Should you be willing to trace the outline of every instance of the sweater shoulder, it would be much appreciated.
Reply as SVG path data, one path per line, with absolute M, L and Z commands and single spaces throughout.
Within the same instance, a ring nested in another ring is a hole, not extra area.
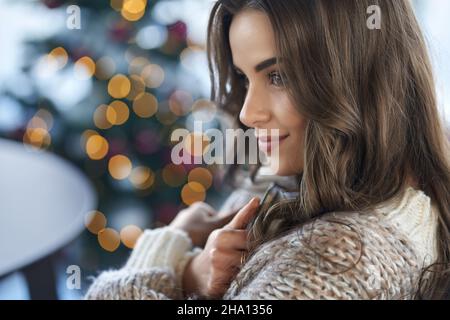
M 413 246 L 397 229 L 394 225 L 385 221 L 375 214 L 364 214 L 356 212 L 330 213 L 299 226 L 282 236 L 261 246 L 244 266 L 227 293 L 227 297 L 238 296 L 239 298 L 262 299 L 266 298 L 299 299 L 352 299 L 399 298 L 411 293 L 418 274 L 417 256 Z M 237 283 L 244 284 L 241 292 Z

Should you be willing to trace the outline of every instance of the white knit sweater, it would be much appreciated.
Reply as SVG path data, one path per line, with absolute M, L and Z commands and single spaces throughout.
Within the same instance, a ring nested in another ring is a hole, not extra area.
M 387 202 L 370 214 L 360 214 L 356 212 L 329 214 L 301 226 L 284 236 L 264 244 L 243 267 L 222 299 L 393 299 L 410 298 L 415 291 L 421 270 L 437 259 L 436 233 L 438 212 L 428 196 L 421 191 L 408 187 L 400 202 Z M 202 249 L 192 247 L 192 241 L 185 232 L 168 227 L 148 230 L 143 233 L 125 266 L 121 269 L 103 272 L 93 283 L 86 294 L 85 299 L 183 299 L 181 281 L 186 263 Z M 238 192 L 229 198 L 228 205 L 236 203 L 238 195 L 243 202 L 258 192 L 254 191 L 247 197 Z

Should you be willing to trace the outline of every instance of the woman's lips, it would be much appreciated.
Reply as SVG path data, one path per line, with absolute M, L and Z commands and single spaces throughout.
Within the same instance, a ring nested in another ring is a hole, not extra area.
M 282 136 L 274 136 L 258 137 L 258 145 L 260 149 L 261 150 L 265 152 L 270 153 L 274 147 L 279 146 L 283 143 L 282 142 L 287 139 L 289 135 L 286 135 Z

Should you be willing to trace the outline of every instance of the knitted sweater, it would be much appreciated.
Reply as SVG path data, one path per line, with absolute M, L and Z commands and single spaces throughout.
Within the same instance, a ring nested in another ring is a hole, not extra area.
M 414 294 L 422 269 L 435 261 L 437 257 L 436 235 L 438 214 L 437 208 L 424 192 L 408 187 L 398 202 L 387 202 L 369 214 L 354 212 L 329 213 L 302 225 L 282 236 L 262 245 L 243 266 L 224 295 L 224 300 L 239 299 L 409 299 Z M 183 273 L 188 260 L 200 252 L 201 248 L 193 248 L 191 240 L 185 232 L 168 227 L 146 230 L 139 239 L 129 259 L 122 269 L 102 272 L 88 289 L 85 299 L 184 299 L 182 285 Z M 242 192 L 236 192 L 228 198 L 228 205 L 236 203 Z

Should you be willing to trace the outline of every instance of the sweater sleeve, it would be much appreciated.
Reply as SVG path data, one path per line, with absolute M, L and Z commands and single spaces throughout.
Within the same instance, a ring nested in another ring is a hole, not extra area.
M 384 226 L 376 221 L 360 216 L 357 224 L 351 219 L 338 221 L 322 219 L 318 219 L 260 248 L 243 267 L 225 295 L 223 299 L 260 299 L 264 300 L 293 299 L 305 300 L 316 299 L 332 300 L 336 299 L 362 300 L 371 299 L 393 299 L 408 298 L 417 279 L 417 267 L 413 249 L 404 241 L 395 237 L 396 230 L 389 226 Z
M 200 252 L 200 248 L 193 248 L 192 241 L 185 231 L 168 227 L 147 230 L 140 236 L 125 266 L 121 269 L 102 272 L 93 282 L 85 295 L 85 299 L 94 300 L 124 299 L 143 300 L 183 299 L 182 281 L 185 268 L 190 259 Z

